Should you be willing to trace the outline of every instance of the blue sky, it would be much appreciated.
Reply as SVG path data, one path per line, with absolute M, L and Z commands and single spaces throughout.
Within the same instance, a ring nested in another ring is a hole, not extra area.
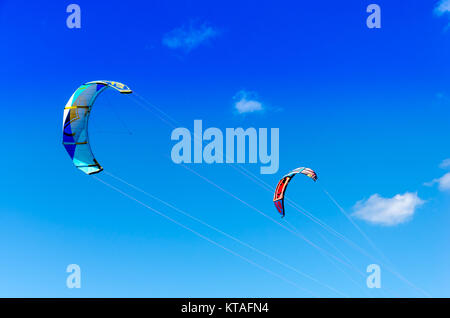
M 381 8 L 381 29 L 367 29 L 366 22 L 368 1 L 274 2 L 266 1 L 229 1 L 222 3 L 203 1 L 126 2 L 116 1 L 77 1 L 81 8 L 81 29 L 68 29 L 66 23 L 68 2 L 42 1 L 38 2 L 0 1 L 0 33 L 2 37 L 0 91 L 3 137 L 0 219 L 0 297 L 340 297 L 420 297 L 425 295 L 449 297 L 450 267 L 448 226 L 450 222 L 449 166 L 443 161 L 450 158 L 450 82 L 450 39 L 448 1 L 376 1 Z M 175 119 L 177 127 L 193 129 L 194 119 L 202 119 L 204 128 L 280 128 L 280 166 L 277 174 L 259 175 L 259 164 L 245 164 L 241 166 L 274 188 L 280 177 L 294 168 L 305 165 L 316 170 L 320 178 L 316 185 L 306 178 L 295 178 L 286 195 L 379 261 L 383 288 L 376 290 L 366 288 L 366 266 L 377 262 L 327 231 L 287 205 L 285 218 L 281 220 L 273 205 L 272 194 L 228 164 L 189 164 L 189 168 L 242 200 L 238 200 L 170 160 L 172 127 L 135 103 L 135 98 L 107 91 L 97 101 L 90 122 L 90 140 L 95 154 L 105 170 L 314 278 L 308 279 L 101 173 L 98 178 L 120 188 L 133 197 L 296 285 L 258 268 L 165 219 L 74 168 L 61 143 L 61 123 L 64 104 L 79 84 L 99 78 L 124 82 L 137 93 Z M 82 288 L 69 290 L 65 285 L 68 264 L 79 264 L 82 272 Z M 318 246 L 320 250 L 255 211 L 261 211 L 286 226 L 293 226 Z M 374 244 L 375 249 L 322 191 L 326 189 Z M 353 266 L 344 265 L 329 255 L 348 260 Z M 405 283 L 387 267 L 406 277 L 411 284 Z M 377 248 L 390 262 L 381 262 Z

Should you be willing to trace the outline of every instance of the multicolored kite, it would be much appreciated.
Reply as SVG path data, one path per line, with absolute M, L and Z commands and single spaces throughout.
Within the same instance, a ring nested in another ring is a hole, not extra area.
M 291 171 L 280 180 L 276 188 L 273 200 L 276 208 L 283 218 L 285 216 L 284 201 L 284 197 L 286 190 L 287 186 L 296 174 L 300 173 L 305 175 L 309 177 L 315 181 L 318 179 L 317 174 L 310 168 L 301 167 Z
M 67 103 L 64 109 L 63 122 L 63 145 L 71 158 L 75 166 L 86 174 L 94 174 L 104 170 L 94 157 L 89 144 L 88 131 L 88 121 L 92 106 L 99 94 L 109 87 L 113 88 L 123 94 L 128 94 L 132 93 L 128 86 L 118 82 L 108 81 L 92 81 L 82 85 L 76 90 Z

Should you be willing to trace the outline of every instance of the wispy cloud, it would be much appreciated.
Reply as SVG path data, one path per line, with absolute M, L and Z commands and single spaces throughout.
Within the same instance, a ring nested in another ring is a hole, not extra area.
M 450 158 L 448 159 L 446 159 L 441 162 L 439 166 L 439 167 L 443 169 L 450 168 Z
M 438 184 L 438 189 L 441 191 L 446 192 L 450 192 L 450 172 L 445 174 L 442 177 L 434 179 L 430 182 L 427 182 L 423 185 L 428 186 L 434 186 L 432 185 Z M 440 163 L 439 167 L 443 169 L 449 169 L 450 167 L 450 158 L 444 160 Z
M 440 17 L 445 15 L 446 16 L 450 19 L 450 0 L 443 0 L 439 1 L 434 9 L 434 11 L 435 15 Z M 446 32 L 450 27 L 450 22 L 449 22 L 446 27 L 445 30 Z
M 445 192 L 450 191 L 450 173 L 447 173 L 442 176 L 443 177 L 437 178 L 435 179 L 430 182 L 425 183 L 424 185 L 427 186 L 433 186 L 434 184 L 438 184 L 438 189 L 441 191 Z
M 255 112 L 262 111 L 263 107 L 262 102 L 258 101 L 258 97 L 256 93 L 243 90 L 240 90 L 233 98 L 235 101 L 235 108 L 239 114 Z
M 418 197 L 417 193 L 407 192 L 403 194 L 398 194 L 391 198 L 384 198 L 377 194 L 370 196 L 369 199 L 357 202 L 353 208 L 355 212 L 352 214 L 355 216 L 370 223 L 387 226 L 393 226 L 410 220 L 418 207 L 426 202 Z
M 440 185 L 438 186 L 439 190 L 444 191 L 450 191 L 450 173 L 446 173 L 440 178 L 435 181 Z
M 211 26 L 206 23 L 199 24 L 195 22 L 191 22 L 188 24 L 182 26 L 171 31 L 167 33 L 163 36 L 162 43 L 166 46 L 171 49 L 179 49 L 184 51 L 189 52 L 204 43 L 219 35 L 219 31 L 217 29 Z
M 434 10 L 435 14 L 439 16 L 441 16 L 447 13 L 450 13 L 450 0 L 442 0 L 438 2 Z

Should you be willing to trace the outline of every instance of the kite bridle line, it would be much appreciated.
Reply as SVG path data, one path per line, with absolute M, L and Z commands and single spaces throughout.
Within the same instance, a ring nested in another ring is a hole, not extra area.
M 351 246 L 356 247 L 361 252 L 372 259 L 375 258 L 363 249 L 327 224 L 316 217 L 311 213 L 306 210 L 307 209 L 302 208 L 303 211 L 295 207 L 296 211 L 297 210 L 314 222 L 322 227 L 334 235 L 342 239 L 348 243 L 352 242 Z M 273 192 L 272 187 L 249 171 L 243 167 L 238 165 L 231 165 L 231 167 L 239 172 L 261 187 L 270 192 Z M 136 93 L 133 93 L 137 96 L 144 100 L 145 103 L 151 107 L 157 110 L 159 113 L 168 118 L 173 122 L 177 123 L 177 121 L 173 119 L 168 115 L 160 109 L 154 105 L 148 102 L 147 100 Z M 397 272 L 391 269 L 388 271 L 390 271 L 403 281 L 412 287 L 420 291 L 425 295 L 430 296 L 426 292 L 417 287 L 413 284 L 407 280 Z M 158 115 L 156 115 L 159 119 L 167 124 L 173 128 L 176 128 L 176 126 Z M 136 101 L 139 105 L 148 111 L 154 114 L 148 107 L 141 102 L 139 104 L 137 100 Z M 288 204 L 295 201 L 288 200 Z M 195 133 L 193 138 L 198 138 Z M 190 168 L 184 167 L 188 169 Z
M 153 212 L 175 224 L 189 231 L 195 235 L 222 249 L 235 256 L 256 267 L 264 271 L 269 274 L 278 278 L 295 287 L 312 295 L 318 296 L 315 293 L 303 287 L 302 287 L 281 275 L 278 274 L 255 262 L 226 247 L 183 224 L 157 210 L 137 199 L 120 189 L 95 176 L 93 178 L 126 197 L 129 199 L 134 201 L 149 210 Z
M 345 265 L 347 267 L 352 269 L 350 265 L 338 257 L 323 249 L 300 233 L 293 231 L 287 227 L 277 221 L 276 221 L 261 211 L 255 208 L 243 200 L 232 194 L 226 190 L 217 185 L 213 182 L 207 178 L 185 166 L 182 163 L 181 165 L 185 168 L 202 178 L 209 183 L 215 186 L 222 191 L 227 194 L 233 197 L 259 213 L 277 224 L 292 234 L 300 238 L 313 247 L 321 251 L 321 254 L 326 254 L 340 263 Z M 265 189 L 271 192 L 274 190 L 267 188 L 267 184 L 252 174 L 248 170 L 244 168 L 239 166 L 231 165 L 231 167 L 250 179 L 255 182 L 259 180 L 262 184 Z M 157 116 L 161 120 L 167 124 L 172 128 L 177 128 L 174 124 L 156 114 L 144 104 L 141 101 L 135 100 L 138 105 L 144 109 Z M 164 112 L 155 106 L 147 102 L 149 106 L 155 109 L 161 114 L 167 117 L 171 121 L 176 123 L 177 122 Z M 201 140 L 198 135 L 194 133 L 193 140 Z M 224 155 L 219 149 L 218 153 Z M 135 95 L 140 97 L 140 95 L 134 92 Z M 238 169 L 243 169 L 243 171 Z M 252 176 L 247 175 L 251 174 Z
M 284 262 L 278 259 L 267 253 L 262 251 L 230 234 L 227 233 L 190 214 L 163 200 L 149 193 L 135 185 L 130 183 L 106 170 L 104 173 L 109 176 L 137 191 L 142 193 L 150 198 L 159 202 L 189 218 L 215 231 L 220 234 L 225 236 L 238 243 L 275 262 L 281 265 L 286 268 L 291 270 L 304 277 L 311 280 L 316 283 L 323 286 L 340 295 L 344 295 L 343 293 L 328 285 L 319 281 L 311 276 Z

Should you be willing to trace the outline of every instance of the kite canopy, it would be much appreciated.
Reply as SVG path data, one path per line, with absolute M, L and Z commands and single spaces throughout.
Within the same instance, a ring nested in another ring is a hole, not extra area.
M 67 103 L 64 109 L 63 122 L 63 145 L 71 158 L 75 166 L 86 174 L 93 174 L 103 171 L 102 167 L 95 158 L 90 147 L 88 133 L 88 122 L 91 108 L 99 94 L 109 87 L 115 89 L 123 94 L 128 94 L 132 93 L 128 86 L 119 82 L 107 81 L 93 81 L 81 85 L 73 94 Z
M 295 175 L 299 173 L 303 174 L 309 177 L 315 181 L 317 181 L 317 174 L 310 168 L 301 167 L 296 169 L 295 169 L 290 172 L 284 176 L 279 182 L 276 188 L 273 200 L 278 212 L 284 217 L 285 216 L 284 201 L 284 196 L 288 185 Z

